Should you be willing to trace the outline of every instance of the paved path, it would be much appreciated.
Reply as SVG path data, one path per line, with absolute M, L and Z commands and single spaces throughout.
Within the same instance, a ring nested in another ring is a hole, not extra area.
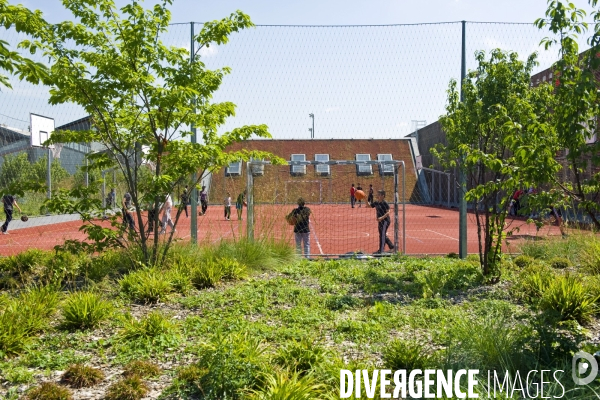
M 42 216 L 30 217 L 28 221 L 24 222 L 20 220 L 20 213 L 14 213 L 13 216 L 14 220 L 10 222 L 9 227 L 9 231 L 21 229 L 55 224 L 58 223 L 75 221 L 81 219 L 79 214 L 66 214 L 58 215 Z M 1 215 L 0 218 L 3 219 Z

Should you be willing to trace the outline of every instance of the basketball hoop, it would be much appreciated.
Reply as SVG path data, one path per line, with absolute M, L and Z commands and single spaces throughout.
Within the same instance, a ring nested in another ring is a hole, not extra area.
M 54 148 L 50 148 L 52 152 L 52 155 L 54 159 L 59 159 L 60 157 L 60 155 L 64 145 L 63 143 L 56 143 L 55 145 L 54 143 Z

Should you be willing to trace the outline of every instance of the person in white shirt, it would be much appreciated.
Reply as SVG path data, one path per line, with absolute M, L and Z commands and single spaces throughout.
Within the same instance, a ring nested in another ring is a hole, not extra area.
M 165 199 L 165 201 L 162 208 L 163 213 L 162 220 L 162 229 L 159 234 L 165 234 L 167 225 L 171 227 L 172 231 L 175 231 L 174 226 L 174 224 L 171 217 L 171 210 L 173 206 L 173 202 L 171 197 L 169 193 Z
M 226 220 L 230 220 L 231 210 L 231 197 L 229 192 L 227 192 L 227 196 L 225 197 L 224 204 L 224 212 L 225 218 Z

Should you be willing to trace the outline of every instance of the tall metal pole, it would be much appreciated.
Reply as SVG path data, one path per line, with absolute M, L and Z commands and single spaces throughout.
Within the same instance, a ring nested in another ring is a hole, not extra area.
M 459 168 L 459 255 L 463 260 L 467 255 L 467 205 L 465 197 L 466 189 L 466 178 L 464 166 L 465 157 L 461 156 Z M 464 101 L 464 95 L 463 86 L 466 75 L 466 21 L 462 21 L 462 42 L 461 61 L 460 98 L 461 102 Z
M 246 186 L 247 218 L 247 236 L 248 240 L 253 241 L 254 239 L 254 190 L 252 168 L 252 162 L 247 162 L 246 175 Z
M 196 172 L 192 176 L 192 182 L 194 182 L 189 193 L 188 193 L 190 202 L 191 210 L 191 233 L 190 231 L 191 239 L 191 243 L 197 244 L 198 240 L 197 235 L 197 215 L 198 217 L 197 208 L 197 189 L 195 183 L 197 179 Z M 190 63 L 194 62 L 195 53 L 194 32 L 194 22 L 191 22 L 190 51 Z M 196 128 L 194 124 L 191 124 L 191 143 L 197 143 Z M 195 97 L 193 100 L 193 108 L 192 112 L 195 114 L 196 111 L 195 107 L 196 103 Z
M 50 147 L 48 147 L 47 152 L 47 178 L 46 176 L 47 182 L 47 198 L 50 199 L 51 197 L 51 171 L 52 157 L 52 153 Z
M 311 135 L 311 139 L 314 139 L 315 135 L 314 126 L 314 115 L 315 114 L 311 113 L 310 112 L 309 117 L 313 118 L 312 119 L 312 126 Z
M 398 189 L 399 184 L 398 183 L 399 180 L 398 175 L 399 164 L 393 165 L 394 169 L 394 241 L 395 251 L 397 254 L 399 245 L 398 230 L 399 228 L 398 201 L 399 196 Z

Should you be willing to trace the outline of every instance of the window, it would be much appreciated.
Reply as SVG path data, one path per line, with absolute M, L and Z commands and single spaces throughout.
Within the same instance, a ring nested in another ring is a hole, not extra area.
M 317 175 L 326 176 L 330 175 L 330 165 L 322 164 L 319 164 L 315 165 L 315 171 Z M 315 161 L 324 162 L 328 162 L 329 160 L 329 154 L 315 154 Z
M 237 161 L 229 164 L 225 171 L 225 175 L 228 176 L 241 176 L 242 169 L 241 166 L 241 161 Z
M 306 165 L 291 165 L 290 173 L 295 176 L 298 175 L 305 175 L 306 173 Z M 305 154 L 292 154 L 291 157 L 291 161 L 306 161 L 306 157 Z
M 379 171 L 380 175 L 393 175 L 394 173 L 394 168 L 393 164 L 379 164 Z M 380 161 L 392 161 L 393 159 L 392 155 L 390 154 L 378 154 L 377 156 L 377 160 Z
M 359 164 L 356 166 L 357 170 L 357 175 L 359 176 L 372 175 L 372 165 L 368 164 Z M 371 161 L 370 154 L 356 154 L 355 159 L 357 161 Z
M 254 176 L 263 176 L 264 174 L 264 164 L 253 164 L 251 169 L 253 177 Z M 258 161 L 261 162 L 265 160 L 263 159 L 257 159 L 251 158 L 250 162 L 254 161 Z

